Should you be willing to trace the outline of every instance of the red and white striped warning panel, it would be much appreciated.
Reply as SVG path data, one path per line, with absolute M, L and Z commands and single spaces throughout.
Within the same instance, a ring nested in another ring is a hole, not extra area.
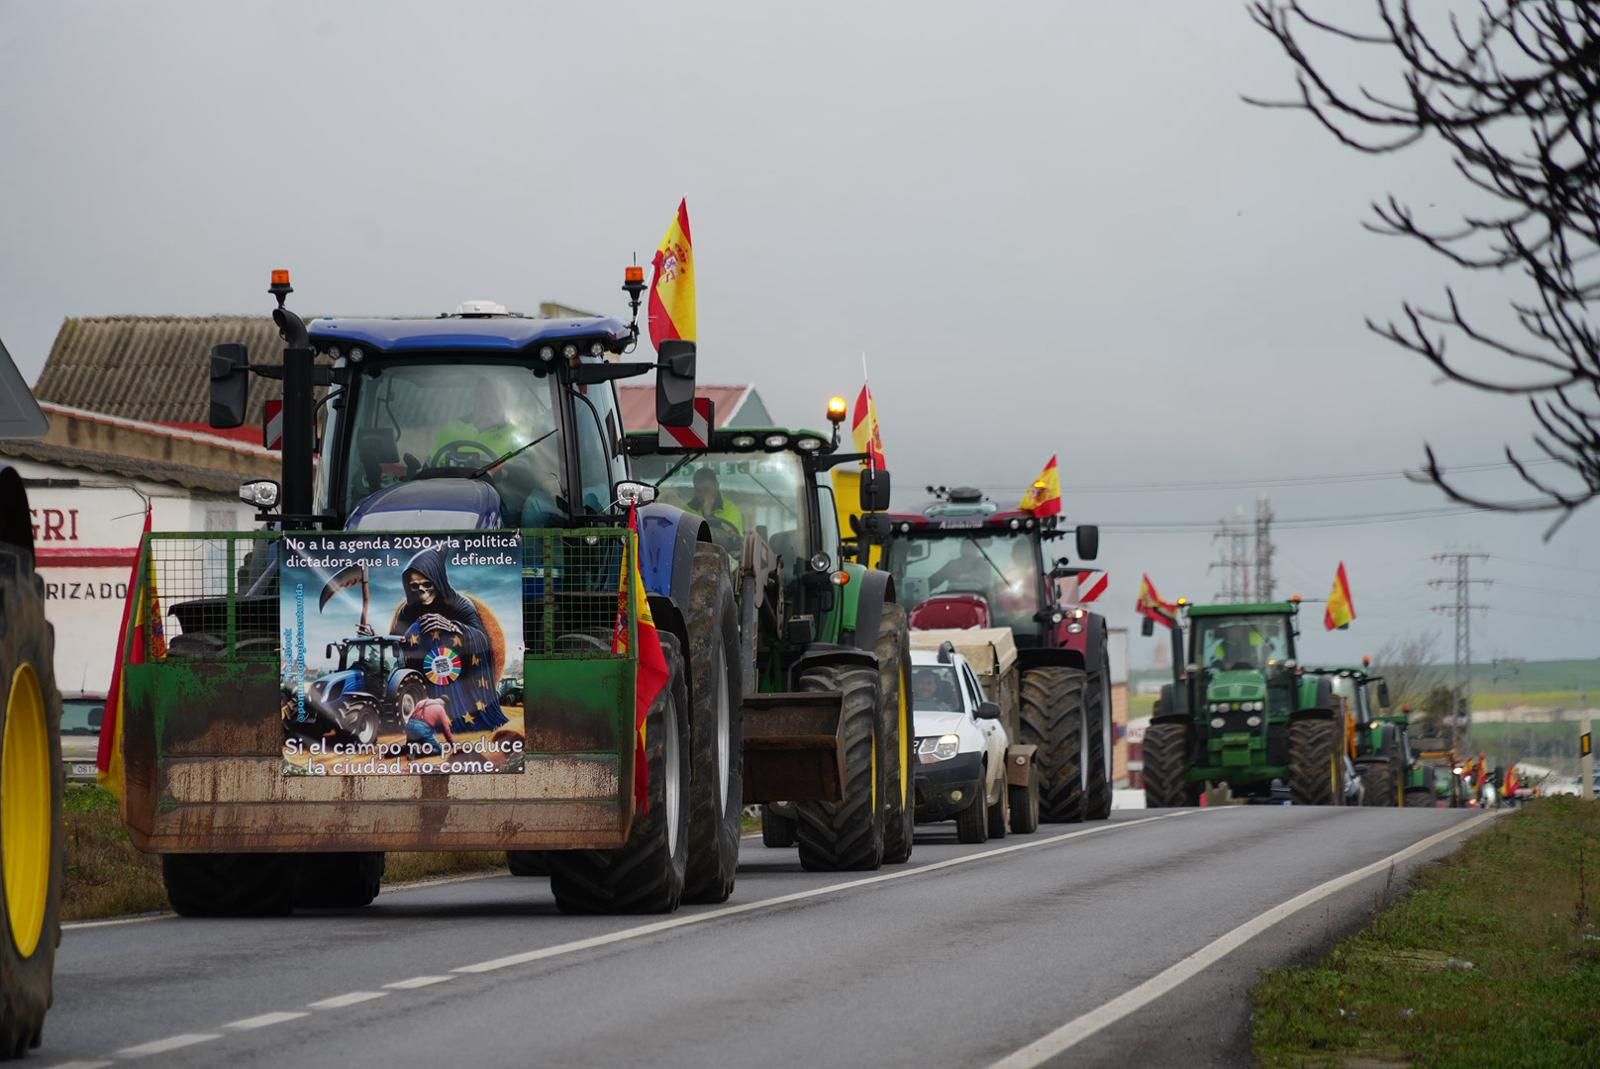
M 698 396 L 694 402 L 694 415 L 688 427 L 669 427 L 664 425 L 660 427 L 658 442 L 661 447 L 692 449 L 709 449 L 711 430 L 714 424 L 712 399 Z
M 1109 574 L 1103 571 L 1087 570 L 1074 577 L 1063 580 L 1061 585 L 1062 599 L 1071 604 L 1084 605 L 1099 599 L 1107 590 L 1109 583 Z
M 263 446 L 268 449 L 281 451 L 283 444 L 283 400 L 266 400 L 265 405 L 263 427 Z

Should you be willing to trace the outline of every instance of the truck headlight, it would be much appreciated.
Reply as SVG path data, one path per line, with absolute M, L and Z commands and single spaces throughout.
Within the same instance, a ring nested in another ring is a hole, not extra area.
M 944 734 L 937 737 L 926 737 L 919 740 L 918 752 L 924 763 L 936 762 L 950 759 L 957 755 L 961 746 L 959 736 L 954 734 Z

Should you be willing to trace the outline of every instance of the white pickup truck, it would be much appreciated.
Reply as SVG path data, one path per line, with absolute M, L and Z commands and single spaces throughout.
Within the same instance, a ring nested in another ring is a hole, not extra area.
M 961 632 L 962 644 L 981 657 L 981 673 L 945 632 L 911 632 L 913 704 L 918 735 L 915 780 L 916 819 L 919 824 L 955 820 L 960 843 L 982 843 L 1010 832 L 1032 833 L 1039 824 L 1038 786 L 1033 774 L 1033 746 L 1013 745 L 1007 732 L 1003 704 L 989 699 L 983 676 L 991 677 L 988 688 L 1004 701 L 1003 679 L 1006 669 L 1015 670 L 985 638 L 998 632 L 1015 662 L 1008 629 Z

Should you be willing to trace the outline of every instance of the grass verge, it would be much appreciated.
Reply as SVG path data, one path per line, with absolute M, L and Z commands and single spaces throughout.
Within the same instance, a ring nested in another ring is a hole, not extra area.
M 65 795 L 66 868 L 61 917 L 67 921 L 95 919 L 168 909 L 159 857 L 136 850 L 122 824 L 118 800 L 111 793 L 95 785 L 69 784 Z M 498 852 L 391 852 L 387 855 L 385 885 L 456 874 L 493 870 L 505 864 L 505 854 Z
M 1600 1064 L 1600 923 L 1600 805 L 1555 797 L 1530 804 L 1467 841 L 1457 853 L 1418 872 L 1409 894 L 1379 914 L 1368 928 L 1342 942 L 1318 965 L 1270 971 L 1252 993 L 1254 1044 L 1258 1063 L 1267 1068 L 1324 1066 L 1507 1067 L 1592 1067 Z

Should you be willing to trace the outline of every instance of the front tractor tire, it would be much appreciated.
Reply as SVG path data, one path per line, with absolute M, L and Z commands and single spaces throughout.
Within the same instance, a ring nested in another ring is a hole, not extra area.
M 1143 774 L 1146 808 L 1176 808 L 1198 804 L 1201 785 L 1188 783 L 1189 755 L 1189 724 L 1180 721 L 1152 722 L 1146 730 L 1143 746 Z
M 1084 820 L 1086 795 L 1085 739 L 1087 723 L 1086 695 L 1087 679 L 1082 670 L 1057 666 L 1042 666 L 1023 671 L 1021 678 L 1021 742 L 1036 745 L 1035 771 L 1040 781 L 1041 813 L 1045 823 L 1074 823 Z
M 878 670 L 868 667 L 845 664 L 816 666 L 803 672 L 798 683 L 801 691 L 841 691 L 845 754 L 845 780 L 842 800 L 835 802 L 796 802 L 796 834 L 802 867 L 812 871 L 855 871 L 879 869 L 884 859 L 884 798 L 887 782 L 882 738 L 878 733 L 880 707 Z
M 1397 807 L 1402 804 L 1392 766 L 1386 758 L 1364 762 L 1360 767 L 1363 790 L 1362 802 L 1364 806 Z
M 1112 774 L 1113 754 L 1113 723 L 1114 715 L 1109 658 L 1103 655 L 1098 670 L 1087 680 L 1087 794 L 1085 802 L 1085 815 L 1088 820 L 1103 820 L 1109 818 L 1113 802 Z
M 1339 725 L 1331 718 L 1310 716 L 1291 722 L 1289 734 L 1289 783 L 1291 799 L 1294 805 L 1332 806 L 1342 803 L 1342 768 Z
M 59 910 L 64 871 L 63 810 L 64 779 L 60 745 L 61 706 L 53 675 L 53 636 L 43 610 L 43 590 L 34 586 L 31 566 L 0 571 L 0 598 L 5 626 L 0 644 L 0 696 L 4 702 L 0 736 L 0 902 L 0 1061 L 21 1057 L 40 1044 L 44 1019 L 53 997 L 53 966 L 60 937 Z
M 887 602 L 883 606 L 875 649 L 879 664 L 880 734 L 884 740 L 883 753 L 890 756 L 887 774 L 887 807 L 884 819 L 884 863 L 893 864 L 907 862 L 912 854 L 915 822 L 915 804 L 913 795 L 915 738 L 910 686 L 909 624 L 904 606 Z
M 689 698 L 682 653 L 676 636 L 662 631 L 660 639 L 670 678 L 652 705 L 646 719 L 646 758 L 648 769 L 648 812 L 635 814 L 626 844 L 614 850 L 547 851 L 552 892 L 562 912 L 586 914 L 668 913 L 676 909 L 683 895 L 687 868 L 690 767 Z
M 686 617 L 690 674 L 694 685 L 691 727 L 691 765 L 688 863 L 683 901 L 693 903 L 719 903 L 728 900 L 734 888 L 742 826 L 742 678 L 737 615 L 726 552 L 711 543 L 697 545 Z

